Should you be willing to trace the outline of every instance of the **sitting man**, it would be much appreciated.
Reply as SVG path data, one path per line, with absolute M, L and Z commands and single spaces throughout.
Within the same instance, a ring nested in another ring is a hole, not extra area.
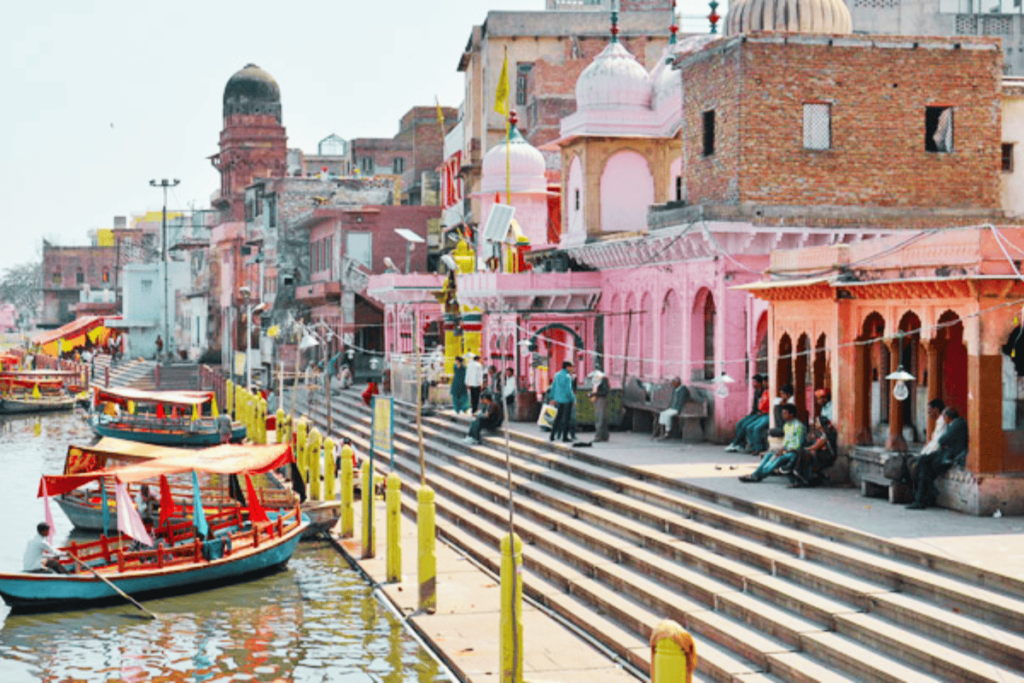
M 738 478 L 743 482 L 758 482 L 781 468 L 790 468 L 795 464 L 800 450 L 803 446 L 807 428 L 797 418 L 797 407 L 788 403 L 783 405 L 781 410 L 784 421 L 784 436 L 782 446 L 776 451 L 771 451 L 765 454 L 761 463 L 753 473 Z
M 817 486 L 829 478 L 823 473 L 835 463 L 838 454 L 837 443 L 837 431 L 830 418 L 826 416 L 825 411 L 819 410 L 817 419 L 818 425 L 814 443 L 801 451 L 797 461 L 789 477 L 793 488 Z
M 923 509 L 935 504 L 938 492 L 934 481 L 954 465 L 962 466 L 966 459 L 969 443 L 969 435 L 967 422 L 953 407 L 946 407 L 941 415 L 946 424 L 945 432 L 938 438 L 936 451 L 918 457 L 915 462 L 914 481 L 915 497 L 908 509 Z
M 772 411 L 766 408 L 765 413 L 747 428 L 748 452 L 754 454 L 761 453 L 768 450 L 768 433 Z M 781 410 L 780 406 L 793 403 L 794 390 L 792 384 L 786 383 L 779 388 L 779 395 L 772 403 L 772 410 Z
M 762 416 L 767 415 L 769 406 L 769 398 L 766 387 L 766 379 L 764 375 L 756 374 L 752 377 L 753 387 L 753 402 L 751 412 L 737 423 L 735 430 L 735 436 L 733 440 L 724 450 L 728 452 L 740 452 L 750 445 L 752 438 L 750 429 Z
M 690 398 L 689 390 L 683 386 L 680 377 L 675 377 L 672 381 L 672 387 L 673 391 L 669 407 L 659 413 L 658 421 L 655 426 L 652 438 L 659 439 L 667 439 L 671 431 L 672 419 L 679 414 L 685 401 Z
M 481 395 L 482 404 L 479 414 L 470 426 L 468 434 L 464 439 L 466 443 L 481 444 L 481 432 L 483 428 L 493 432 L 500 427 L 505 417 L 501 405 L 489 392 Z
M 61 564 L 58 552 L 51 546 L 47 539 L 51 527 L 45 522 L 37 524 L 37 535 L 28 542 L 23 561 L 23 571 L 31 573 L 43 573 L 50 572 L 64 574 L 71 573 Z

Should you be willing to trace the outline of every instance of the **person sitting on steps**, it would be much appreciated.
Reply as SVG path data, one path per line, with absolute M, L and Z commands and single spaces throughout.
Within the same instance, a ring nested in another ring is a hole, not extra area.
M 464 440 L 467 443 L 482 444 L 481 433 L 484 428 L 490 431 L 497 430 L 501 426 L 504 419 L 504 415 L 501 404 L 489 393 L 481 394 L 481 409 L 478 415 L 471 425 L 468 433 Z
M 767 389 L 766 377 L 761 374 L 756 374 L 752 377 L 753 387 L 753 402 L 750 413 L 739 421 L 736 426 L 734 439 L 724 450 L 728 452 L 740 452 L 750 445 L 752 438 L 751 428 L 760 421 L 758 419 L 768 414 L 770 400 Z
M 803 446 L 806 433 L 805 425 L 797 419 L 797 410 L 795 405 L 786 403 L 782 406 L 781 410 L 784 422 L 784 437 L 782 445 L 777 451 L 770 451 L 765 454 L 760 465 L 751 474 L 739 477 L 740 482 L 758 482 L 778 470 L 792 468 L 796 461 L 800 450 Z
M 934 452 L 918 457 L 914 463 L 914 471 L 913 475 L 915 495 L 913 503 L 907 508 L 916 510 L 934 506 L 938 495 L 935 480 L 954 465 L 962 466 L 966 460 L 969 444 L 969 432 L 966 420 L 953 407 L 946 407 L 941 417 L 946 423 L 946 429 L 938 441 L 938 447 Z

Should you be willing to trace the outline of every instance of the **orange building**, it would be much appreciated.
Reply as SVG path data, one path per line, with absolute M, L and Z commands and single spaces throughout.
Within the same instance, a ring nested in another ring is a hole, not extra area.
M 802 419 L 812 418 L 814 388 L 830 388 L 840 445 L 855 484 L 896 449 L 920 447 L 935 426 L 927 420 L 926 407 L 929 400 L 939 397 L 966 417 L 970 431 L 969 455 L 964 469 L 955 468 L 939 479 L 939 505 L 973 514 L 1024 514 L 1024 278 L 1019 271 L 1024 251 L 1024 229 L 987 226 L 912 232 L 851 244 L 776 251 L 771 255 L 770 280 L 739 287 L 769 302 L 769 367 L 774 368 L 771 391 L 792 381 Z M 885 378 L 902 367 L 913 376 L 905 401 L 894 398 L 895 381 Z

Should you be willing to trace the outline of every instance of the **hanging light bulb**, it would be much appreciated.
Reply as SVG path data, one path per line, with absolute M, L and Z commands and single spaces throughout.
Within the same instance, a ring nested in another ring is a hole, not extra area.
M 726 398 L 731 394 L 727 385 L 733 383 L 736 381 L 732 378 L 723 370 L 721 374 L 715 378 L 714 383 L 716 384 L 715 395 L 721 398 Z
M 900 402 L 905 401 L 909 396 L 909 390 L 905 382 L 916 380 L 916 378 L 908 372 L 907 373 L 901 365 L 898 370 L 886 376 L 886 380 L 895 380 L 896 383 L 893 389 L 893 397 Z

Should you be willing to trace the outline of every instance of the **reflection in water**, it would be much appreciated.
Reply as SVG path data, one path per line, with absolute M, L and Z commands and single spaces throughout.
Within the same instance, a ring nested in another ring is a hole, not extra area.
M 129 605 L 79 612 L 37 615 L 9 615 L 3 606 L 0 618 L 6 617 L 0 630 L 0 681 L 196 681 L 256 680 L 261 681 L 367 681 L 428 683 L 447 680 L 436 662 L 407 634 L 400 623 L 373 597 L 371 590 L 328 543 L 320 541 L 302 543 L 286 570 L 243 584 L 145 603 L 160 618 L 146 621 Z M 33 436 L 34 420 L 0 421 L 0 468 L 6 479 L 0 512 L 8 523 L 0 526 L 0 569 L 20 569 L 22 551 L 42 513 L 42 503 L 33 497 L 40 473 L 59 471 L 68 440 L 88 441 L 89 435 L 79 416 L 66 415 L 43 418 L 41 439 Z M 70 524 L 54 505 L 59 542 L 70 532 Z

